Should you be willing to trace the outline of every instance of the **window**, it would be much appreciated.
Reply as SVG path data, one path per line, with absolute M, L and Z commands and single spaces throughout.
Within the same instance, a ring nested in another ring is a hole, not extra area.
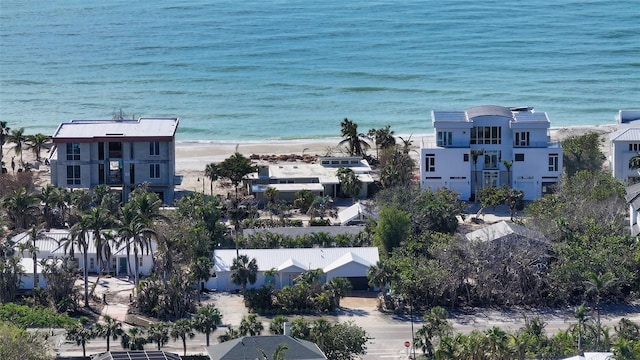
M 549 157 L 549 165 L 548 170 L 551 172 L 557 172 L 558 170 L 558 154 L 550 154 Z
M 501 144 L 501 127 L 497 126 L 479 126 L 471 128 L 470 141 L 471 144 Z
M 122 144 L 121 142 L 109 142 L 108 145 L 108 154 L 109 158 L 122 158 L 123 155 Z
M 143 258 L 141 257 L 140 256 L 138 260 L 139 264 L 139 267 L 142 267 L 143 265 Z
M 469 154 L 463 154 L 463 161 L 465 162 L 469 162 Z
M 516 132 L 515 135 L 515 146 L 525 146 L 523 147 L 529 146 L 529 138 L 530 133 L 528 132 Z
M 485 151 L 484 160 L 484 169 L 497 169 L 501 160 L 501 152 L 499 151 Z
M 640 143 L 630 143 L 629 146 L 629 151 L 634 152 L 640 152 Z
M 515 156 L 515 161 L 521 162 L 519 161 L 524 161 L 524 153 L 516 153 Z
M 149 143 L 149 155 L 152 156 L 159 156 L 160 154 L 160 143 L 157 141 L 153 141 Z
M 153 179 L 159 179 L 160 177 L 160 164 L 150 164 L 150 170 L 149 177 Z
M 435 154 L 426 154 L 425 157 L 425 171 L 428 172 L 435 172 Z
M 80 185 L 81 183 L 81 176 L 80 165 L 69 165 L 71 166 L 67 166 L 67 185 Z
M 92 269 L 94 268 L 95 264 L 95 260 L 94 258 L 90 258 L 90 263 L 89 268 Z
M 68 143 L 67 142 L 66 147 L 67 160 L 80 160 L 80 144 L 78 143 Z
M 437 146 L 443 146 L 441 147 L 447 146 L 451 146 L 452 144 L 452 132 L 438 131 L 437 134 Z

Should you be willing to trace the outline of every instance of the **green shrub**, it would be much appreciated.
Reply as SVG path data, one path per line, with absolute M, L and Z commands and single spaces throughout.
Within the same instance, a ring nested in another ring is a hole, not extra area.
M 18 305 L 14 303 L 0 304 L 0 322 L 6 322 L 11 323 L 21 328 L 62 328 L 68 325 L 76 324 L 76 320 L 70 317 L 66 314 L 58 314 L 55 310 L 38 306 L 31 307 L 22 305 Z

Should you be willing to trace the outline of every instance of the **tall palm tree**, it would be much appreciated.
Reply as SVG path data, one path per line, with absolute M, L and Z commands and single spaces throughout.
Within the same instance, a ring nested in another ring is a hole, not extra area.
M 247 283 L 254 284 L 257 278 L 258 266 L 255 258 L 249 260 L 248 255 L 240 255 L 234 259 L 231 268 L 231 279 L 233 283 L 242 287 L 243 294 L 246 294 Z
M 379 260 L 377 263 L 369 268 L 367 276 L 369 285 L 376 287 L 380 289 L 380 293 L 386 294 L 386 286 L 391 279 L 392 271 L 391 267 L 385 262 Z
M 104 230 L 111 228 L 115 224 L 115 220 L 110 213 L 104 207 L 99 206 L 93 208 L 85 215 L 87 224 L 91 230 L 96 250 L 96 258 L 98 266 L 98 276 L 100 276 L 101 272 L 104 268 L 104 263 L 110 259 L 111 249 L 108 239 Z
M 183 344 L 183 351 L 185 357 L 187 350 L 186 341 L 187 337 L 190 339 L 196 335 L 193 331 L 193 325 L 190 320 L 186 319 L 180 319 L 174 322 L 169 331 L 170 335 L 174 340 L 181 339 Z
M 198 291 L 198 302 L 202 301 L 201 300 L 201 296 L 203 284 L 202 282 L 206 282 L 211 276 L 211 270 L 214 266 L 213 262 L 209 258 L 205 256 L 201 256 L 192 261 L 190 268 L 190 275 L 193 280 L 198 283 L 197 289 Z
M 37 257 L 38 251 L 37 242 L 48 239 L 53 239 L 46 234 L 43 224 L 33 224 L 27 232 L 27 235 L 32 242 L 29 247 L 32 257 L 33 265 L 33 269 L 34 289 L 40 287 L 39 282 L 39 276 L 37 270 Z
M 85 307 L 89 308 L 88 274 L 88 255 L 89 241 L 88 239 L 91 229 L 88 216 L 86 215 L 81 217 L 80 221 L 73 225 L 67 238 L 62 240 L 63 245 L 65 252 L 69 254 L 72 259 L 74 256 L 76 245 L 83 255 L 83 273 L 84 289 Z
M 597 274 L 590 272 L 586 274 L 587 280 L 583 281 L 588 294 L 593 294 L 594 298 L 596 314 L 596 348 L 599 347 L 601 328 L 602 330 L 600 315 L 600 303 L 602 294 L 615 285 L 616 281 L 615 276 L 610 273 L 603 273 Z
M 211 181 L 210 186 L 210 194 L 213 195 L 213 191 L 214 183 L 215 181 L 220 180 L 219 179 L 221 175 L 219 166 L 215 163 L 211 163 L 206 165 L 204 175 Z
M 442 307 L 436 306 L 424 314 L 424 321 L 423 326 L 415 332 L 417 335 L 414 341 L 415 346 L 421 347 L 423 353 L 428 355 L 428 358 L 433 358 L 435 349 L 434 342 L 436 338 L 439 340 L 452 334 L 452 325 L 447 321 L 448 314 Z
M 28 148 L 32 150 L 38 162 L 41 160 L 41 153 L 42 149 L 48 146 L 51 141 L 50 137 L 41 133 L 39 133 L 32 135 L 26 135 L 26 141 Z
M 513 161 L 504 159 L 501 160 L 507 171 L 508 179 L 507 178 L 508 183 L 508 187 L 509 185 L 510 189 L 513 185 L 511 179 L 511 169 L 513 165 Z
M 109 352 L 110 350 L 110 340 L 113 339 L 114 341 L 124 334 L 124 331 L 122 327 L 122 323 L 114 319 L 107 315 L 105 315 L 104 318 L 103 323 L 97 323 L 95 328 L 97 337 L 106 338 L 107 346 L 106 351 Z
M 151 325 L 148 329 L 147 334 L 148 341 L 157 344 L 157 350 L 161 350 L 161 347 L 167 344 L 169 340 L 169 329 L 172 324 L 166 323 L 156 323 Z
M 15 144 L 14 148 L 14 152 L 16 156 L 20 156 L 21 167 L 24 167 L 24 163 L 22 154 L 23 148 L 28 138 L 24 134 L 24 128 L 20 128 L 12 130 L 8 137 L 7 141 Z
M 478 197 L 478 182 L 479 182 L 477 174 L 477 162 L 479 157 L 484 154 L 484 149 L 472 149 L 470 153 L 471 155 L 473 169 L 474 175 L 474 203 L 477 203 Z
M 44 219 L 48 228 L 51 228 L 54 224 L 54 214 L 56 210 L 62 212 L 65 205 L 64 193 L 62 189 L 58 187 L 51 184 L 48 184 L 43 187 L 39 196 L 43 204 L 43 213 Z
M 127 258 L 129 261 L 129 247 L 133 247 L 134 257 L 134 281 L 136 290 L 139 284 L 139 254 L 144 252 L 149 253 L 151 246 L 151 239 L 157 237 L 156 232 L 151 228 L 148 220 L 138 214 L 126 204 L 124 208 L 122 216 L 119 223 L 118 233 L 119 241 L 117 246 L 126 246 Z
M 0 169 L 1 171 L 3 157 L 3 153 L 2 148 L 7 141 L 11 130 L 7 125 L 7 121 L 0 121 Z
M 346 144 L 347 146 L 347 150 L 350 156 L 366 156 L 366 151 L 371 147 L 366 140 L 367 136 L 363 133 L 358 133 L 358 127 L 357 123 L 351 121 L 346 117 L 341 123 L 341 134 L 344 140 L 340 141 L 339 146 Z
M 66 339 L 73 341 L 78 345 L 82 346 L 83 352 L 83 358 L 86 358 L 86 345 L 90 340 L 95 338 L 96 334 L 92 329 L 85 326 L 85 321 L 66 327 Z
M 122 335 L 121 340 L 121 344 L 124 349 L 133 350 L 144 350 L 144 345 L 148 343 L 149 341 L 143 328 L 135 327 L 131 327 Z
M 39 200 L 37 195 L 27 192 L 26 189 L 21 187 L 2 198 L 1 205 L 5 210 L 9 218 L 13 222 L 15 229 L 25 229 L 36 220 L 36 217 L 40 215 Z
M 373 128 L 368 131 L 369 138 L 373 139 L 376 147 L 376 158 L 379 159 L 379 150 L 384 149 L 391 146 L 394 146 L 396 143 L 394 136 L 394 131 L 390 129 L 390 125 L 387 125 L 383 128 L 377 129 Z
M 193 328 L 197 331 L 205 334 L 206 338 L 206 346 L 208 347 L 210 344 L 210 334 L 216 331 L 218 326 L 223 322 L 221 322 L 222 316 L 218 309 L 211 305 L 209 305 L 199 309 L 197 313 L 193 318 Z

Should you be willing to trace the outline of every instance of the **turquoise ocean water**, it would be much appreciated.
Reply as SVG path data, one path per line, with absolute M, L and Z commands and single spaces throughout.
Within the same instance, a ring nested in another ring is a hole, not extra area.
M 51 134 L 62 120 L 112 117 L 119 109 L 136 116 L 180 116 L 179 140 L 255 140 L 339 137 L 340 122 L 345 116 L 358 123 L 362 131 L 389 124 L 397 134 L 423 134 L 431 131 L 430 110 L 459 110 L 478 105 L 532 106 L 549 114 L 553 126 L 611 124 L 618 109 L 640 108 L 640 4 L 635 0 L 573 1 L 551 0 L 338 1 L 201 1 L 33 1 L 1 0 L 0 5 L 0 118 L 13 127 L 25 126 L 27 133 L 42 132 Z

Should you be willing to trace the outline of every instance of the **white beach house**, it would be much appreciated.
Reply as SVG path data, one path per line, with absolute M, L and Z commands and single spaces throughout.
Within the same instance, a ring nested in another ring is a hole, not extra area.
M 343 277 L 351 282 L 354 290 L 368 290 L 367 274 L 370 267 L 379 261 L 378 247 L 349 247 L 347 248 L 310 248 L 280 249 L 240 249 L 240 255 L 246 255 L 250 259 L 255 258 L 258 266 L 257 282 L 247 287 L 252 288 L 258 288 L 269 282 L 276 288 L 293 285 L 296 277 L 309 270 L 322 269 L 324 273 L 324 282 L 336 277 Z M 231 281 L 231 267 L 236 256 L 236 250 L 225 250 L 221 249 L 215 251 L 214 262 L 216 276 L 211 278 L 205 285 L 206 288 L 224 291 L 236 290 L 242 288 Z M 265 272 L 273 269 L 277 271 L 275 278 L 269 279 L 265 276 Z
M 65 248 L 65 242 L 71 236 L 67 230 L 52 230 L 43 234 L 43 238 L 36 241 L 35 245 L 37 250 L 36 258 L 38 262 L 43 259 L 61 259 L 70 255 L 70 247 Z M 11 240 L 15 253 L 21 257 L 21 264 L 25 272 L 21 289 L 33 289 L 33 262 L 31 252 L 25 249 L 32 245 L 32 240 L 28 233 L 24 232 L 15 236 Z M 128 257 L 125 243 L 118 246 L 112 246 L 110 264 L 103 270 L 118 276 L 133 275 L 135 270 L 133 249 L 131 244 Z M 157 246 L 156 242 L 151 240 L 151 249 L 138 254 L 139 275 L 149 275 L 153 267 L 153 254 Z M 99 270 L 97 260 L 97 254 L 92 232 L 88 234 L 87 268 L 89 273 L 95 273 Z M 84 269 L 84 256 L 76 244 L 73 253 L 73 258 L 79 269 Z M 42 288 L 47 284 L 41 273 L 41 267 L 37 265 L 39 284 Z
M 610 155 L 610 168 L 614 177 L 628 184 L 633 184 L 640 181 L 640 163 L 635 164 L 631 159 L 640 154 L 640 110 L 619 110 L 617 117 L 616 115 L 617 126 L 617 130 L 610 134 L 610 144 L 611 148 Z
M 525 200 L 532 200 L 552 191 L 552 186 L 556 184 L 561 177 L 563 168 L 561 144 L 550 142 L 550 120 L 545 112 L 537 112 L 531 107 L 516 108 L 488 105 L 469 108 L 463 111 L 432 111 L 432 119 L 435 135 L 435 143 L 422 142 L 420 152 L 420 187 L 433 189 L 448 188 L 460 193 L 460 200 L 472 199 L 477 190 L 484 187 L 507 185 L 512 188 L 523 191 Z
M 172 205 L 174 198 L 174 186 L 179 185 L 182 178 L 175 175 L 175 136 L 179 122 L 179 118 L 141 118 L 136 120 L 74 120 L 60 124 L 52 138 L 54 145 L 51 157 L 51 181 L 54 185 L 74 189 L 90 189 L 100 184 L 109 185 L 113 190 L 121 192 L 123 201 L 127 201 L 129 193 L 137 186 L 143 183 L 148 184 L 149 191 L 156 192 L 164 203 Z

